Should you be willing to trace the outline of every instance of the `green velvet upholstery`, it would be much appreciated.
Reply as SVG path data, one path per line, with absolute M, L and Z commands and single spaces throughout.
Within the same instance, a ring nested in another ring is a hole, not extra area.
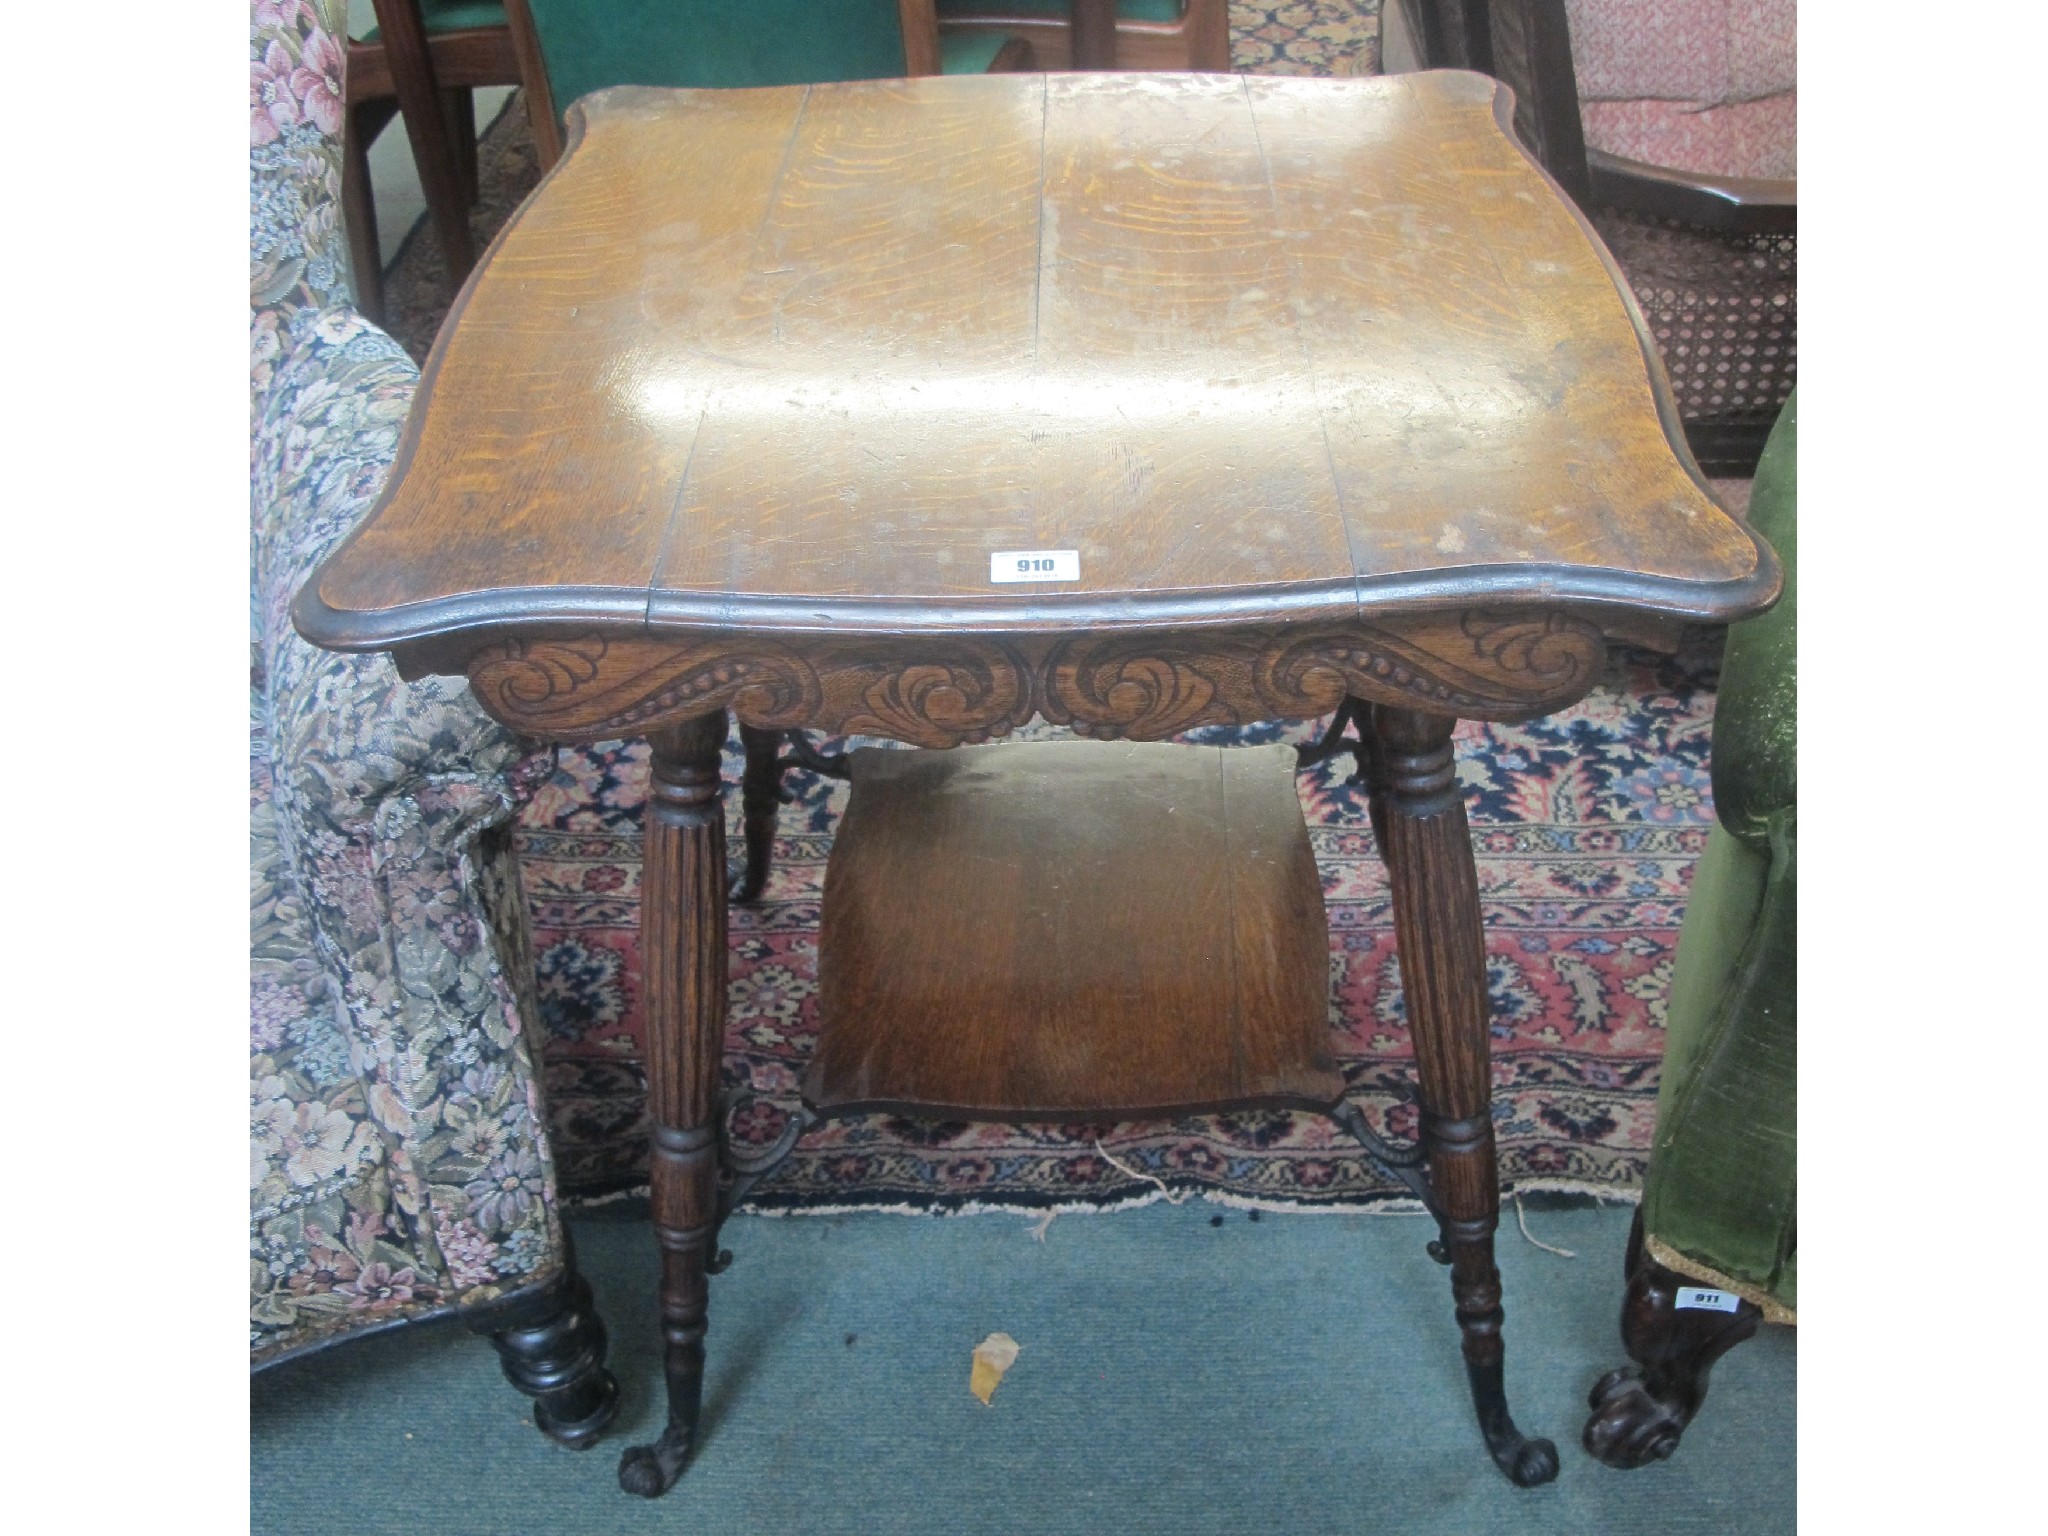
M 556 108 L 561 112 L 580 96 L 613 85 L 744 87 L 901 77 L 907 70 L 898 0 L 528 0 Z M 1004 39 L 994 36 L 941 39 L 942 69 L 948 73 L 984 73 Z
M 418 0 L 423 23 L 427 34 L 434 35 L 463 30 L 506 26 L 505 8 L 501 0 Z M 373 25 L 360 39 L 366 42 L 377 42 L 380 36 L 380 29 Z
M 1779 553 L 1785 574 L 1783 597 L 1771 612 L 1733 627 L 1727 641 L 1714 735 L 1713 778 L 1718 820 L 1695 873 L 1674 967 L 1656 1137 L 1644 1191 L 1643 1220 L 1654 1258 L 1660 1245 L 1692 1269 L 1787 1317 L 1796 1309 L 1796 394 L 1787 403 L 1762 457 L 1752 491 L 1751 520 Z
M 1796 800 L 1796 398 L 1788 400 L 1759 463 L 1752 489 L 1750 521 L 1780 555 L 1784 570 L 1784 589 L 1779 603 L 1767 614 L 1734 627 L 1730 632 L 1719 690 L 1713 746 L 1713 787 L 1720 823 L 1759 852 L 1768 848 L 1772 818 Z
M 1036 17 L 1070 17 L 1072 0 L 935 0 L 939 17 L 973 16 Z M 1185 9 L 1184 0 L 1117 0 L 1116 11 L 1119 19 L 1171 23 L 1180 19 Z

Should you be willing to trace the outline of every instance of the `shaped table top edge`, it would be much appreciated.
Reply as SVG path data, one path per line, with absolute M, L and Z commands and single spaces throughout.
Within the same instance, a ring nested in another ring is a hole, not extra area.
M 1565 567 L 1520 566 L 1413 573 L 1287 591 L 1154 594 L 1039 593 L 1028 610 L 998 600 L 934 602 L 829 597 L 805 600 L 744 594 L 688 595 L 617 588 L 540 588 L 488 591 L 374 611 L 336 610 L 324 601 L 315 578 L 303 585 L 292 606 L 292 622 L 302 637 L 318 647 L 343 652 L 394 652 L 420 658 L 408 671 L 463 671 L 467 654 L 533 632 L 588 633 L 638 639 L 732 631 L 786 637 L 1027 636 L 1080 630 L 1195 631 L 1319 622 L 1359 622 L 1480 607 L 1570 608 L 1595 622 L 1608 611 L 1699 624 L 1722 624 L 1761 612 L 1776 600 L 1782 581 L 1779 563 L 1767 543 L 1755 534 L 1759 565 L 1748 579 L 1717 583 L 1657 582 L 1632 573 Z
M 1775 601 L 1783 581 L 1776 556 L 1742 517 L 1722 506 L 1689 450 L 1659 354 L 1628 284 L 1596 230 L 1512 130 L 1513 92 L 1488 76 L 1471 77 L 1486 83 L 1498 129 L 1569 211 L 1606 270 L 1636 334 L 1666 445 L 1704 499 L 1746 535 L 1756 556 L 1747 576 L 1719 581 L 1691 581 L 1650 573 L 1585 566 L 1497 563 L 1259 587 L 1120 592 L 1033 591 L 1026 603 L 1010 596 L 932 600 L 682 591 L 664 588 L 561 586 L 489 589 L 376 609 L 340 608 L 326 602 L 322 582 L 394 496 L 423 430 L 426 413 L 417 407 L 439 376 L 454 328 L 496 254 L 514 234 L 540 190 L 516 211 L 465 281 L 432 347 L 386 483 L 365 515 L 301 587 L 291 608 L 292 623 L 308 642 L 336 651 L 392 652 L 408 675 L 463 672 L 469 656 L 516 636 L 578 632 L 642 639 L 741 630 L 784 636 L 1030 635 L 1084 629 L 1195 630 L 1456 612 L 1477 605 L 1567 608 L 1598 625 L 1603 611 L 1699 623 L 1724 623 L 1760 612 Z M 564 154 L 540 183 L 544 187 L 570 167 L 587 134 L 591 108 L 602 110 L 615 98 L 676 94 L 645 87 L 619 87 L 571 105 Z

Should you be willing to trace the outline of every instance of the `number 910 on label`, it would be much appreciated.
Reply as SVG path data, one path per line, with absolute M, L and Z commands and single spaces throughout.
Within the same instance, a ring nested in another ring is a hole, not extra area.
M 990 582 L 995 583 L 1075 581 L 1080 579 L 1078 550 L 1051 550 L 999 551 L 990 555 Z

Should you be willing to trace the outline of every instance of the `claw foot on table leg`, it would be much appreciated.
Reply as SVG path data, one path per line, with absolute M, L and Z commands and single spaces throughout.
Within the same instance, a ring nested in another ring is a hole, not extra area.
M 1560 1463 L 1555 1443 L 1547 1438 L 1525 1436 L 1515 1425 L 1505 1398 L 1503 1363 L 1498 1359 L 1486 1364 L 1467 1361 L 1467 1371 L 1477 1415 L 1489 1453 L 1500 1470 L 1519 1487 L 1535 1487 L 1552 1481 L 1558 1474 Z
M 619 1485 L 624 1492 L 649 1499 L 660 1497 L 676 1482 L 691 1451 L 695 1437 L 695 1426 L 671 1422 L 657 1441 L 628 1448 L 621 1457 L 618 1474 Z

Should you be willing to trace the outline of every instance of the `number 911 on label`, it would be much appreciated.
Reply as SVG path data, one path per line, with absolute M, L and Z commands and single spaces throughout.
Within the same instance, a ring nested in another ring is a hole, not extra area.
M 1681 1287 L 1677 1290 L 1675 1307 L 1682 1310 L 1695 1309 L 1733 1313 L 1739 1309 L 1740 1297 L 1724 1291 L 1694 1287 Z
M 992 583 L 1074 581 L 1080 580 L 1078 550 L 1058 550 L 999 551 L 991 554 L 990 579 Z

